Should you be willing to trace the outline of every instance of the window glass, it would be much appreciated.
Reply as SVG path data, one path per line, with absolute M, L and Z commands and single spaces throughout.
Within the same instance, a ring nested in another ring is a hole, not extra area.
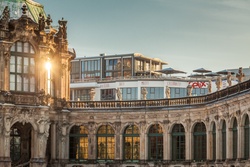
M 88 159 L 88 129 L 83 126 L 73 126 L 70 131 L 69 140 L 69 157 L 70 161 L 83 161 Z
M 129 125 L 126 129 L 124 135 L 124 159 L 127 161 L 138 161 L 140 156 L 140 143 L 139 130 L 137 126 L 133 125 Z
M 115 148 L 115 144 L 114 131 L 111 126 L 107 125 L 104 125 L 100 127 L 97 133 L 97 159 L 100 160 L 105 160 L 103 161 L 109 160 L 113 160 L 114 158 Z
M 175 161 L 181 161 L 185 160 L 185 130 L 183 125 L 181 124 L 177 124 L 175 125 L 174 126 L 174 127 L 172 131 L 172 159 Z
M 149 143 L 148 148 L 149 159 L 150 161 L 155 160 L 162 160 L 163 158 L 163 133 L 162 128 L 159 124 L 155 124 L 150 127 L 148 136 L 149 140 L 148 138 Z
M 35 61 L 34 56 L 36 55 L 29 53 L 29 49 L 33 47 L 28 43 L 23 43 L 19 41 L 13 45 L 11 50 L 10 67 L 10 90 L 15 91 L 34 92 L 35 92 Z M 17 50 L 15 50 L 15 45 L 17 48 Z

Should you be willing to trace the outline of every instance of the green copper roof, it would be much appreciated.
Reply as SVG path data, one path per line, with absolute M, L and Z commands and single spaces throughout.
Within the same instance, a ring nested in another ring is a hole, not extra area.
M 27 4 L 26 5 L 28 9 L 28 13 L 27 15 L 31 18 L 37 23 L 38 23 L 39 13 L 42 13 L 45 17 L 46 19 L 46 16 L 43 5 L 39 4 L 40 3 L 35 2 L 32 0 L 0 0 L 0 15 L 6 6 L 8 6 L 10 11 L 10 15 L 11 19 L 17 19 L 22 16 L 22 11 L 21 9 L 23 5 L 23 4 Z

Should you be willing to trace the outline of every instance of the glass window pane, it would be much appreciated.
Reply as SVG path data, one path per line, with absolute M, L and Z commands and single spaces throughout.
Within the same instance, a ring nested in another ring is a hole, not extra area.
M 10 72 L 15 72 L 15 56 L 11 56 L 10 61 Z
M 29 91 L 29 86 L 27 85 L 29 84 L 28 80 L 29 82 L 28 77 L 24 77 L 23 80 L 23 91 Z
M 17 52 L 22 52 L 22 43 L 21 42 L 17 42 Z
M 30 53 L 33 54 L 35 53 L 34 50 L 33 46 L 31 44 L 30 47 Z
M 24 44 L 23 48 L 24 46 L 23 51 L 25 53 L 29 53 L 29 43 L 25 42 L 27 43 L 22 43 Z
M 16 85 L 17 83 L 17 89 L 16 87 L 17 91 L 21 91 L 22 89 L 22 77 L 19 75 L 17 75 L 17 79 L 16 83 L 17 81 Z
M 29 59 L 25 57 L 23 59 L 24 66 L 23 67 L 23 73 L 28 73 L 29 71 Z

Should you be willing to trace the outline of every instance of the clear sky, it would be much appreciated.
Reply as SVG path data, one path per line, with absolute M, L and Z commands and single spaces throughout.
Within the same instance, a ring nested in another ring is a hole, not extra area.
M 88 56 L 97 56 L 102 53 L 111 54 L 141 53 L 146 56 L 158 58 L 169 63 L 166 67 L 170 67 L 185 71 L 189 74 L 193 73 L 192 70 L 202 67 L 211 70 L 215 72 L 220 70 L 240 67 L 247 68 L 250 66 L 250 0 L 34 0 L 44 5 L 45 12 L 51 15 L 54 26 L 58 25 L 58 20 L 64 17 L 68 22 L 68 39 L 70 47 L 75 48 L 78 57 Z

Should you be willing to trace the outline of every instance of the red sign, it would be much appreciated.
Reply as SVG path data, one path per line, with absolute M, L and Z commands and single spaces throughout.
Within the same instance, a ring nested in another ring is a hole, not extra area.
M 189 82 L 189 86 L 190 85 L 194 88 L 206 88 L 207 86 L 206 82 Z

